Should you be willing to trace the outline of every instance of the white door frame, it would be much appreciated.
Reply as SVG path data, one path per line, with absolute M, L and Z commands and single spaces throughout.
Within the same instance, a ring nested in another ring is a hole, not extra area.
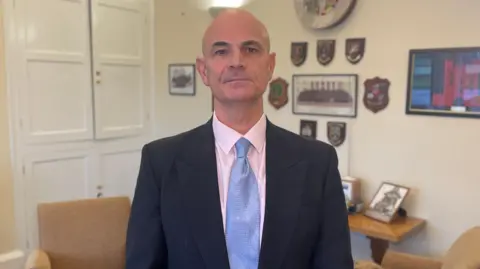
M 16 249 L 23 251 L 28 251 L 27 240 L 28 236 L 27 223 L 27 204 L 24 196 L 26 188 L 24 181 L 25 168 L 23 162 L 21 148 L 19 145 L 18 137 L 21 133 L 19 128 L 20 124 L 20 119 L 18 111 L 18 91 L 15 90 L 18 84 L 14 78 L 15 70 L 21 67 L 21 58 L 19 62 L 17 39 L 22 38 L 17 36 L 15 16 L 15 2 L 19 0 L 0 0 L 3 11 L 4 28 L 5 56 L 5 85 L 7 92 L 7 105 L 9 116 L 10 156 L 12 164 L 12 172 L 14 192 L 14 209 L 16 244 Z M 154 137 L 156 129 L 155 113 L 156 109 L 155 102 L 155 96 L 156 82 L 155 77 L 156 73 L 155 62 L 155 27 L 154 0 L 135 0 L 138 1 L 148 3 L 150 9 L 149 14 L 150 54 L 151 58 L 150 65 L 150 79 L 151 113 L 150 117 L 152 124 L 152 137 Z

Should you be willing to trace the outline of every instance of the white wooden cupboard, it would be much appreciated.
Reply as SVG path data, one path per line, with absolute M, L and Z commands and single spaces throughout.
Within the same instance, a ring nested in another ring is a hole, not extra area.
M 7 70 L 12 136 L 12 152 L 15 168 L 15 208 L 17 228 L 21 247 L 32 250 L 38 243 L 37 238 L 36 205 L 40 202 L 48 202 L 105 196 L 126 195 L 132 197 L 139 166 L 141 147 L 153 138 L 154 128 L 153 41 L 153 0 L 8 0 L 4 4 L 5 9 Z

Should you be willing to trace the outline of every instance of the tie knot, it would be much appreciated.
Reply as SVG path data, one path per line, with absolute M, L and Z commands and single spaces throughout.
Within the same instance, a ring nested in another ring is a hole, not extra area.
M 251 144 L 250 143 L 247 139 L 243 138 L 241 138 L 236 142 L 235 146 L 237 154 L 237 158 L 242 158 L 246 156 L 248 152 L 249 148 Z

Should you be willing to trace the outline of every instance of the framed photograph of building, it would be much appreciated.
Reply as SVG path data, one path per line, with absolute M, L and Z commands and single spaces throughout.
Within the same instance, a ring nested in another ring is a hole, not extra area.
M 383 182 L 366 209 L 364 213 L 367 216 L 386 223 L 390 223 L 394 218 L 396 214 L 404 200 L 407 196 L 410 188 L 387 182 Z
M 170 64 L 168 68 L 169 82 L 169 93 L 172 95 L 184 95 L 191 96 L 195 95 L 196 91 L 195 78 L 195 64 Z
M 468 47 L 464 48 L 448 48 L 420 49 L 410 50 L 409 55 L 409 62 L 406 110 L 406 114 L 417 115 L 471 118 L 480 118 L 480 47 Z
M 294 114 L 317 115 L 355 118 L 357 114 L 358 78 L 357 74 L 296 74 L 292 76 L 292 111 Z

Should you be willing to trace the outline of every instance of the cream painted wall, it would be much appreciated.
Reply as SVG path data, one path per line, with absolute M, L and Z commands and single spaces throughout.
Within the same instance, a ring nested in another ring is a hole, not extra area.
M 363 178 L 364 196 L 368 201 L 382 181 L 389 181 L 410 186 L 412 191 L 405 205 L 410 214 L 428 219 L 428 227 L 417 236 L 392 248 L 428 255 L 441 255 L 462 231 L 471 226 L 480 224 L 480 214 L 476 208 L 480 183 L 480 172 L 478 164 L 480 121 L 474 120 L 416 116 L 407 116 L 404 112 L 408 50 L 412 48 L 421 48 L 480 45 L 477 29 L 480 4 L 479 0 L 360 1 L 355 11 L 345 24 L 329 31 L 315 32 L 303 29 L 297 20 L 291 0 L 257 0 L 245 7 L 264 21 L 270 32 L 273 50 L 277 52 L 277 65 L 276 74 L 290 80 L 293 73 L 359 73 L 361 84 L 367 77 L 378 76 L 389 78 L 392 83 L 390 105 L 385 111 L 375 115 L 371 113 L 359 102 L 358 118 L 347 121 L 350 135 L 350 175 Z M 200 42 L 203 31 L 211 19 L 205 11 L 197 10 L 190 0 L 156 1 L 156 24 L 158 119 L 158 137 L 172 135 L 203 123 L 210 117 L 210 94 L 198 78 L 197 96 L 193 97 L 169 97 L 166 78 L 168 63 L 193 63 L 200 50 Z M 300 118 L 318 119 L 319 132 L 324 132 L 324 125 L 328 118 L 316 117 L 301 117 L 292 115 L 290 105 L 277 112 L 267 104 L 266 112 L 270 119 L 279 125 L 297 132 Z M 349 37 L 367 37 L 366 57 L 358 66 L 349 65 L 344 58 L 344 40 Z M 338 43 L 336 57 L 329 68 L 321 67 L 315 60 L 315 40 L 321 38 L 336 38 Z M 290 41 L 309 41 L 309 56 L 305 65 L 299 68 L 292 67 L 289 56 Z M 370 254 L 367 240 L 359 235 L 353 235 L 353 250 L 356 257 L 367 258 Z M 363 87 L 358 93 L 363 96 Z
M 4 58 L 5 58 L 3 22 L 3 11 L 0 6 L 0 239 L 0 253 L 7 252 L 13 250 L 15 246 L 14 243 L 15 234 L 14 225 L 13 200 L 13 182 L 10 156 L 9 135 L 8 112 L 7 93 L 5 81 L 5 65 Z

